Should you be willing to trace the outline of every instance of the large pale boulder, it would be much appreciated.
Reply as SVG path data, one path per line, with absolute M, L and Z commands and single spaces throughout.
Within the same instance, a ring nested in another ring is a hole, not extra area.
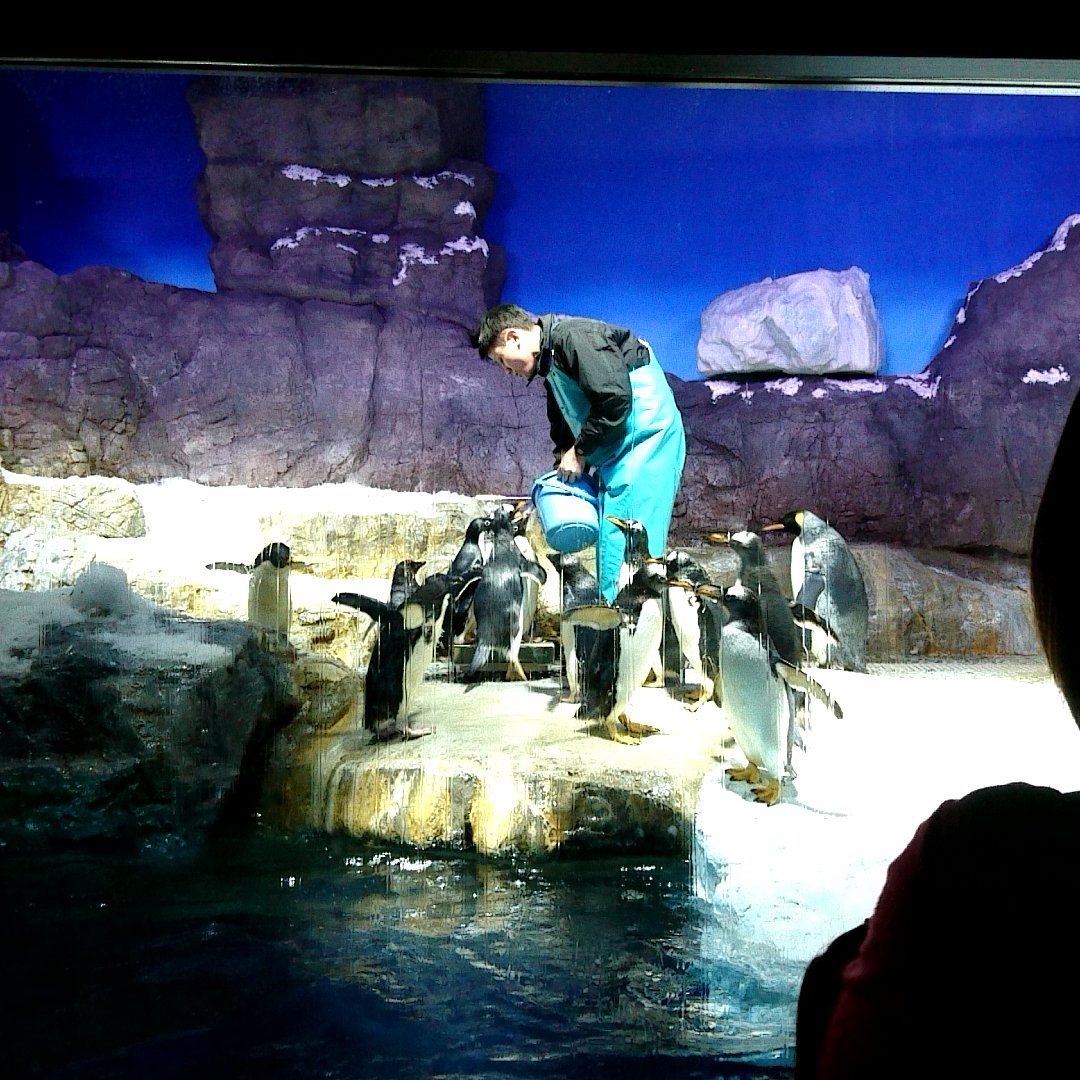
M 821 269 L 775 279 L 770 278 L 724 293 L 712 300 L 702 312 L 697 354 L 697 369 L 706 377 L 743 373 L 780 372 L 790 374 L 875 374 L 883 360 L 883 334 L 870 291 L 868 275 L 856 265 L 838 272 Z

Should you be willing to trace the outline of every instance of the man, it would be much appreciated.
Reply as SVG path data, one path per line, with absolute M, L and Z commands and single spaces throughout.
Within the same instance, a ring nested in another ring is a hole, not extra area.
M 610 602 L 616 597 L 626 534 L 606 519 L 608 515 L 642 521 L 647 531 L 650 555 L 662 556 L 685 457 L 685 437 L 681 418 L 665 376 L 649 345 L 625 328 L 590 318 L 546 314 L 536 318 L 515 304 L 500 304 L 486 311 L 474 337 L 481 356 L 499 363 L 507 373 L 532 381 L 538 374 L 546 382 L 548 415 L 559 476 L 571 480 L 589 468 L 600 486 L 600 538 L 597 545 L 597 575 L 601 597 Z

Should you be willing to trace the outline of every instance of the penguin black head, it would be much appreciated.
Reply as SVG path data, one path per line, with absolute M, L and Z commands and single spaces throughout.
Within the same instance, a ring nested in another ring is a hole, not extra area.
M 291 554 L 290 549 L 285 543 L 275 542 L 264 547 L 254 561 L 254 568 L 264 562 L 268 562 L 277 569 L 282 569 L 289 565 Z
M 611 522 L 623 532 L 626 538 L 626 550 L 625 561 L 631 562 L 650 558 L 648 547 L 648 536 L 646 527 L 640 520 L 629 518 L 621 518 L 611 515 L 607 515 L 607 520 Z

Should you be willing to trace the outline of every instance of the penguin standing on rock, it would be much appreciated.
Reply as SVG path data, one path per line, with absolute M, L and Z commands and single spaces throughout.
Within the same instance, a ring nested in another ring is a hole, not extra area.
M 400 608 L 361 593 L 337 593 L 332 598 L 332 602 L 359 610 L 377 623 L 378 632 L 365 677 L 364 722 L 376 741 L 414 738 L 432 733 L 431 727 L 409 724 L 409 715 L 416 705 L 425 671 L 433 656 L 452 597 L 460 590 L 475 584 L 476 576 L 461 583 L 444 574 L 433 574 L 415 588 Z
M 214 562 L 207 564 L 207 569 L 228 570 L 248 575 L 248 621 L 257 628 L 267 641 L 273 640 L 287 645 L 291 621 L 290 569 L 297 565 L 292 558 L 289 546 L 281 542 L 274 542 L 267 545 L 260 551 L 251 565 L 231 562 Z
M 423 560 L 400 560 L 395 566 L 392 573 L 390 590 L 388 603 L 391 607 L 400 609 L 409 597 L 419 586 L 417 575 L 420 569 L 426 564 Z
M 695 591 L 685 585 L 696 586 L 708 582 L 707 574 L 698 562 L 686 553 L 675 551 L 666 555 L 667 575 L 670 582 L 666 595 L 668 614 L 685 661 L 698 680 L 697 693 L 687 698 L 688 708 L 697 709 L 701 703 L 713 697 L 713 681 L 704 671 L 701 655 L 701 634 L 699 614 L 700 601 Z
M 746 759 L 746 766 L 731 766 L 725 771 L 731 779 L 751 782 L 754 799 L 772 806 L 779 800 L 783 778 L 795 775 L 790 763 L 795 736 L 792 694 L 794 687 L 821 700 L 839 718 L 843 711 L 822 686 L 780 656 L 767 630 L 760 595 L 739 583 L 725 590 L 710 583 L 696 587 L 704 602 L 701 607 L 703 643 L 708 665 L 715 671 L 715 698 L 721 702 L 737 746 Z M 720 618 L 716 621 L 706 614 L 706 605 L 719 602 Z
M 580 702 L 581 682 L 578 671 L 592 651 L 598 631 L 591 627 L 583 625 L 576 625 L 567 617 L 567 613 L 578 607 L 597 604 L 599 600 L 598 582 L 595 577 L 574 554 L 552 552 L 547 556 L 560 576 L 561 594 L 560 639 L 567 680 L 567 693 L 563 700 L 570 702 Z M 586 666 L 585 673 L 587 679 L 589 670 Z
M 491 532 L 491 517 L 479 516 L 469 522 L 461 545 L 448 571 L 452 578 L 463 580 L 480 570 L 492 552 Z M 465 592 L 454 604 L 445 624 L 442 645 L 447 655 L 452 655 L 452 645 L 464 639 L 473 620 L 471 592 Z
M 816 666 L 866 672 L 866 648 L 869 619 L 867 593 L 863 575 L 848 546 L 837 530 L 811 511 L 803 509 L 789 512 L 766 529 L 783 529 L 793 535 L 791 554 L 791 585 L 794 602 L 811 610 L 830 627 L 833 637 L 811 632 L 804 635 L 808 656 Z
M 663 559 L 648 556 L 646 527 L 639 521 L 610 516 L 609 520 L 627 535 L 627 549 L 635 552 L 637 567 L 629 581 L 619 591 L 613 605 L 598 604 L 579 608 L 564 615 L 572 625 L 587 626 L 599 631 L 587 661 L 590 673 L 577 714 L 581 719 L 600 719 L 610 739 L 620 743 L 637 744 L 641 735 L 654 734 L 658 729 L 652 725 L 633 721 L 627 714 L 627 707 L 633 695 L 641 686 L 659 652 L 664 626 L 663 598 L 667 583 L 667 566 Z
M 480 577 L 473 596 L 473 607 L 476 623 L 476 643 L 467 673 L 468 677 L 474 677 L 495 652 L 507 658 L 506 679 L 527 679 L 518 657 L 524 634 L 527 613 L 525 579 L 532 578 L 541 586 L 546 580 L 547 574 L 541 564 L 524 556 L 516 543 L 514 526 L 508 509 L 501 507 L 492 514 L 492 553 L 480 572 Z

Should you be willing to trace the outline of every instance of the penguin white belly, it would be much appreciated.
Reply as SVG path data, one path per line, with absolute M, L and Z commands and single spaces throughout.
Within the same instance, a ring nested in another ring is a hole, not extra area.
M 696 596 L 688 590 L 681 587 L 674 587 L 667 590 L 669 613 L 681 651 L 688 665 L 698 679 L 705 695 L 711 698 L 713 690 L 712 679 L 705 675 L 701 658 L 701 633 L 698 609 L 700 604 Z
M 616 718 L 623 713 L 634 692 L 641 686 L 661 645 L 663 630 L 663 609 L 659 598 L 647 600 L 643 603 L 634 629 L 624 628 L 620 630 L 620 650 L 613 714 Z
M 722 640 L 720 674 L 723 705 L 733 736 L 748 761 L 776 780 L 782 778 L 786 756 L 789 704 L 785 684 L 772 674 L 766 653 L 755 638 L 742 632 L 732 634 L 725 630 Z
M 800 537 L 796 536 L 792 543 L 790 553 L 790 577 L 793 600 L 798 598 L 805 579 L 805 558 L 803 544 Z

